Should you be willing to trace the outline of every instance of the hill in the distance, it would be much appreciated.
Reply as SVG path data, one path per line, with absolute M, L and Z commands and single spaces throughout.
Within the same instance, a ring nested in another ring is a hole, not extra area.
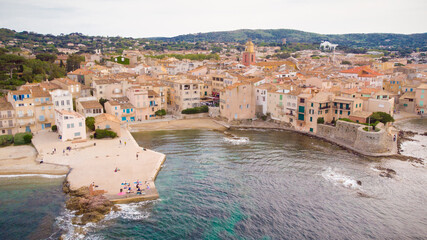
M 272 29 L 260 30 L 242 29 L 240 30 L 213 32 L 181 35 L 169 38 L 151 38 L 154 39 L 168 41 L 180 41 L 193 42 L 200 41 L 223 42 L 243 42 L 250 38 L 255 42 L 281 42 L 285 37 L 288 42 L 299 43 L 319 43 L 325 40 L 338 44 L 347 46 L 371 48 L 377 48 L 381 46 L 388 47 L 399 47 L 419 48 L 427 46 L 427 33 L 411 34 L 374 33 L 364 34 L 320 34 L 288 29 Z

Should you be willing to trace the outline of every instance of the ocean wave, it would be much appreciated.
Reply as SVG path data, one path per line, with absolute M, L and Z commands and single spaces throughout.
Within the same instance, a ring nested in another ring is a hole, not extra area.
M 234 137 L 236 138 L 223 137 L 224 141 L 232 144 L 235 145 L 245 144 L 249 142 L 249 138 L 245 137 Z
M 341 186 L 347 188 L 357 190 L 361 190 L 361 188 L 357 181 L 348 176 L 345 175 L 337 172 L 337 170 L 333 171 L 331 167 L 329 167 L 324 171 L 323 171 L 321 175 L 327 180 L 331 182 L 335 185 Z
M 61 235 L 61 239 L 68 240 L 70 240 L 77 239 L 77 240 L 86 238 L 85 237 L 85 233 L 91 225 L 87 224 L 86 226 L 79 226 L 75 224 L 72 223 L 72 220 L 75 216 L 75 211 L 71 211 L 67 209 L 65 209 L 55 220 L 55 225 L 64 233 Z M 82 229 L 78 232 L 77 229 Z
M 129 220 L 140 220 L 148 218 L 150 215 L 149 211 L 147 211 L 144 207 L 149 204 L 153 203 L 160 200 L 155 200 L 151 201 L 146 201 L 134 203 L 124 204 L 117 204 L 117 205 L 120 209 L 121 210 L 116 212 L 112 211 L 105 217 L 105 221 L 106 221 L 118 218 Z
M 18 174 L 14 175 L 0 175 L 0 178 L 10 178 L 27 177 L 35 177 L 52 178 L 62 178 L 67 176 L 65 175 L 58 175 L 42 174 Z

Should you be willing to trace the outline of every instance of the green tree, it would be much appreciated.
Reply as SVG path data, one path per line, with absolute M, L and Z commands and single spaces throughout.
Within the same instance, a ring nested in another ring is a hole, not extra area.
M 80 68 L 80 63 L 84 61 L 84 57 L 82 56 L 76 55 L 74 54 L 69 56 L 66 62 L 66 68 L 67 72 L 70 72 L 75 70 L 79 68 Z
M 95 118 L 93 117 L 88 117 L 85 119 L 85 123 L 88 128 L 93 131 L 95 130 Z
M 211 51 L 213 54 L 220 53 L 222 51 L 222 47 L 218 46 L 213 46 L 215 47 L 212 47 Z
M 105 103 L 109 101 L 106 99 L 101 98 L 100 97 L 99 102 L 103 107 L 104 113 L 105 111 Z
M 156 117 L 157 116 L 160 116 L 162 119 L 165 114 L 166 116 L 166 110 L 164 109 L 162 109 L 155 112 Z
M 393 122 L 395 121 L 393 117 L 389 114 L 384 112 L 374 112 L 370 117 L 370 121 L 373 122 L 374 122 L 378 121 L 384 123 L 382 124 L 386 124 L 388 122 Z
M 41 53 L 36 55 L 36 59 L 38 59 L 42 61 L 45 61 L 53 63 L 56 60 L 57 56 L 53 54 L 45 53 Z

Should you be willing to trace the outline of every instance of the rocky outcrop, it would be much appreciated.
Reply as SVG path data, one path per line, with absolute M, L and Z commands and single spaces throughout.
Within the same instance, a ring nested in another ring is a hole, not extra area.
M 76 216 L 73 220 L 73 224 L 85 225 L 89 222 L 98 222 L 104 219 L 105 215 L 112 211 L 118 211 L 118 207 L 102 195 L 91 195 L 88 187 L 82 187 L 76 190 L 71 190 L 67 181 L 63 185 L 64 192 L 69 194 L 69 198 L 66 202 L 67 209 L 74 211 Z

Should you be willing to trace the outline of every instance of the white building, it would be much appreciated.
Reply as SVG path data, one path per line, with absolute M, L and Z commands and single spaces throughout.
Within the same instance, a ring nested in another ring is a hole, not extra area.
M 73 111 L 61 110 L 55 110 L 55 120 L 60 137 L 61 141 L 65 141 L 79 139 L 86 139 L 86 132 L 85 119 L 82 115 L 78 113 Z
M 72 111 L 73 109 L 73 105 L 72 96 L 70 92 L 66 90 L 58 89 L 56 90 L 55 90 L 50 93 L 52 97 L 52 101 L 53 103 L 54 109 L 59 111 L 62 110 Z

